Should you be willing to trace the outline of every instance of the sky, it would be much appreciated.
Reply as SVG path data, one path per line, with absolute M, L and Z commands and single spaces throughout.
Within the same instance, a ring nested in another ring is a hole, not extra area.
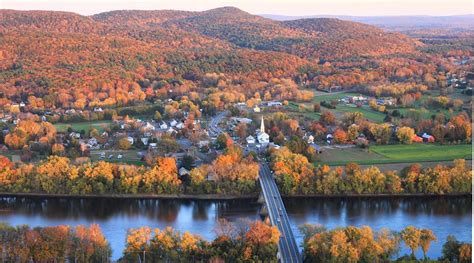
M 233 6 L 253 14 L 270 14 L 294 16 L 325 15 L 379 16 L 410 15 L 431 15 L 438 16 L 468 14 L 474 14 L 474 0 L 0 0 L 0 9 L 69 11 L 85 15 L 90 15 L 106 11 L 124 9 L 133 9 L 150 10 L 169 9 L 199 11 L 226 6 Z

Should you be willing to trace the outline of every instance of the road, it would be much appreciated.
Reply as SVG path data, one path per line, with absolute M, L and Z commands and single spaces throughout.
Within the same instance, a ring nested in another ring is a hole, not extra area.
M 212 137 L 216 137 L 220 134 L 223 133 L 223 130 L 218 126 L 219 124 L 222 120 L 229 112 L 228 111 L 225 111 L 218 113 L 216 116 L 212 117 L 210 121 L 208 126 L 209 136 Z
M 292 231 L 290 226 L 290 222 L 284 205 L 273 176 L 267 164 L 261 161 L 259 172 L 259 179 L 270 219 L 272 225 L 277 226 L 281 235 L 278 246 L 281 262 L 286 263 L 300 263 L 302 260 Z

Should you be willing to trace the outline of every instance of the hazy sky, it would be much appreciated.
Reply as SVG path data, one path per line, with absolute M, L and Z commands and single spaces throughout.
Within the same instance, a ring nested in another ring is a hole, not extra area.
M 5 9 L 34 10 L 53 10 L 70 11 L 82 14 L 89 15 L 105 11 L 123 9 L 144 9 L 148 10 L 165 9 L 173 9 L 199 11 L 225 6 L 234 6 L 253 14 L 274 14 L 298 16 L 307 15 L 357 15 L 361 16 L 388 15 L 441 15 L 474 14 L 474 0 L 0 0 L 0 8 Z

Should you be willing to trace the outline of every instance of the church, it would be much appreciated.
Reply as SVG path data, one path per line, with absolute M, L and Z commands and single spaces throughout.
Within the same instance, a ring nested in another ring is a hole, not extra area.
M 257 132 L 257 139 L 260 144 L 264 146 L 268 145 L 269 141 L 269 135 L 265 132 L 265 128 L 264 124 L 263 115 L 261 119 L 261 124 L 260 128 Z

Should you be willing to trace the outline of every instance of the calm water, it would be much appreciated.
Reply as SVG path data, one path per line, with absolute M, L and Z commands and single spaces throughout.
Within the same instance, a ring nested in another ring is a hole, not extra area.
M 159 228 L 170 226 L 180 231 L 190 231 L 210 240 L 214 238 L 213 229 L 218 218 L 225 218 L 231 221 L 238 221 L 242 218 L 257 219 L 259 207 L 255 200 L 213 201 L 177 200 L 130 200 L 108 199 L 64 199 L 42 198 L 22 198 L 2 197 L 0 201 L 0 221 L 14 225 L 27 224 L 31 226 L 52 226 L 62 224 L 74 225 L 97 223 L 111 244 L 113 251 L 113 259 L 119 259 L 125 245 L 126 229 L 144 226 Z M 448 234 L 454 234 L 459 240 L 471 242 L 471 222 L 472 208 L 471 197 L 458 197 L 418 198 L 327 198 L 287 199 L 285 202 L 297 241 L 301 244 L 302 236 L 297 227 L 304 223 L 322 224 L 330 228 L 349 225 L 361 226 L 367 225 L 377 230 L 384 227 L 399 231 L 408 225 L 432 229 L 438 238 L 438 242 L 433 243 L 428 256 L 435 258 L 441 256 L 441 247 Z M 408 252 L 404 248 L 402 252 Z

